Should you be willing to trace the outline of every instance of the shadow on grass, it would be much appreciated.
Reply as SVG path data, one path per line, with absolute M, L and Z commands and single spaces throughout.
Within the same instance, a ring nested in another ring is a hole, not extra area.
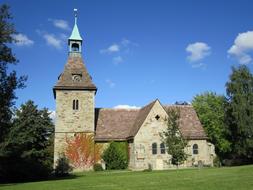
M 3 181 L 5 182 L 0 181 L 0 187 L 9 186 L 17 185 L 26 183 L 35 182 L 41 182 L 50 181 L 67 180 L 76 179 L 82 176 L 79 175 L 71 174 L 67 176 L 57 177 L 53 175 L 47 178 L 37 179 L 27 179 L 15 181 L 16 180 Z

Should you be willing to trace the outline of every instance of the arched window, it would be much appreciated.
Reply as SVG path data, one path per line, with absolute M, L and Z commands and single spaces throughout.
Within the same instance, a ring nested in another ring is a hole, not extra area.
M 198 146 L 199 145 L 195 144 L 193 146 L 193 154 L 198 154 Z
M 77 100 L 73 100 L 73 105 L 72 103 L 73 110 L 78 110 L 79 108 L 79 101 Z
M 160 145 L 160 150 L 161 154 L 165 154 L 165 145 L 166 144 L 162 143 Z
M 71 47 L 72 52 L 78 52 L 79 50 L 79 45 L 77 43 L 73 43 Z
M 157 154 L 157 143 L 153 143 L 152 146 L 152 154 Z

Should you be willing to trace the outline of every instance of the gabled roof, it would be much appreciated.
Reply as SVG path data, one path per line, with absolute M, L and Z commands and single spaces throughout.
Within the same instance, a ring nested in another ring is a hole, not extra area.
M 67 89 L 76 90 L 97 90 L 96 86 L 94 85 L 90 76 L 83 62 L 82 57 L 74 56 L 69 56 L 68 59 L 67 63 L 65 66 L 63 73 L 59 76 L 58 81 L 54 87 L 54 92 L 58 89 L 64 89 L 69 90 Z M 81 79 L 82 80 L 74 80 L 74 78 L 77 74 Z
M 207 137 L 205 132 L 194 109 L 193 106 L 189 105 L 171 105 L 169 106 L 164 106 L 164 107 L 168 114 L 169 112 L 169 110 L 173 109 L 178 108 L 180 113 L 179 128 L 180 131 L 183 137 L 187 139 L 207 139 Z
M 95 114 L 95 124 L 96 130 L 95 141 L 103 141 L 124 140 L 131 139 L 135 136 L 145 120 L 157 100 L 156 100 L 140 109 L 132 109 L 128 110 L 124 109 L 96 109 Z M 171 106 L 163 106 L 163 107 L 167 113 L 173 108 L 178 107 L 180 111 L 179 129 L 183 137 L 187 139 L 208 139 L 193 107 L 188 105 L 188 106 L 183 105 Z
M 140 109 L 140 110 L 137 117 L 136 118 L 136 119 L 129 134 L 129 137 L 134 137 L 137 133 L 139 129 L 140 128 L 147 117 L 150 111 L 156 102 L 158 100 L 156 100 L 154 101 Z

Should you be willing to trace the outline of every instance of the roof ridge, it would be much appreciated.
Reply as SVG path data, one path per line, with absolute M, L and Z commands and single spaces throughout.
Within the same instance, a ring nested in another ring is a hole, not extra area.
M 147 116 L 152 108 L 153 108 L 154 105 L 158 99 L 156 99 L 139 110 L 138 116 L 136 118 L 134 123 L 133 124 L 132 128 L 129 133 L 129 137 L 135 136 L 141 126 L 147 117 Z

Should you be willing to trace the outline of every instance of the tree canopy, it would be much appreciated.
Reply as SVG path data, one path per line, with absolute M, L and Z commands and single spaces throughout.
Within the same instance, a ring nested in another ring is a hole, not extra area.
M 1 163 L 0 172 L 0 178 L 8 180 L 21 180 L 34 179 L 43 177 L 47 177 L 50 172 L 51 174 L 53 163 L 53 151 L 52 147 L 53 133 L 53 124 L 47 109 L 39 110 L 35 104 L 31 101 L 29 101 L 22 105 L 16 112 L 12 127 L 11 127 L 5 142 L 1 148 L 1 155 L 0 159 Z
M 227 130 L 229 134 L 228 137 L 232 144 L 232 153 L 233 153 L 232 157 L 239 159 L 244 159 L 253 161 L 253 76 L 248 68 L 244 65 L 237 68 L 233 67 L 232 69 L 232 73 L 229 78 L 229 80 L 226 84 L 227 101 L 226 110 L 226 122 Z
M 225 112 L 226 98 L 213 92 L 205 92 L 205 93 L 198 95 L 195 96 L 192 102 L 192 104 L 208 136 L 210 141 L 214 144 L 216 149 L 216 153 L 221 158 L 228 153 L 229 153 L 231 143 L 227 140 L 226 136 L 225 117 Z
M 12 35 L 16 33 L 14 26 L 11 22 L 12 17 L 9 12 L 9 8 L 6 4 L 0 6 L 0 98 L 0 146 L 9 130 L 12 116 L 13 115 L 12 108 L 14 104 L 14 100 L 16 99 L 15 90 L 19 88 L 23 88 L 26 77 L 24 76 L 18 77 L 15 71 L 8 71 L 8 64 L 14 64 L 18 62 L 9 45 L 15 41 Z

